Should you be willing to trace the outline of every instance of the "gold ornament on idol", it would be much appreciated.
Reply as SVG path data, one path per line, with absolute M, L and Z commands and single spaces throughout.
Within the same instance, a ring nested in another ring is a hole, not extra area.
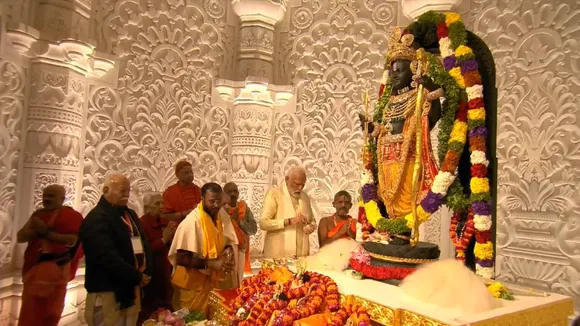
M 420 181 L 421 183 L 420 177 L 422 174 L 422 154 L 423 146 L 415 146 L 415 159 L 413 171 L 413 180 L 411 196 L 412 196 L 412 216 L 414 221 L 413 230 L 413 234 L 411 240 L 411 245 L 416 246 L 419 241 L 419 226 L 416 201 L 419 193 Z M 421 123 L 423 96 L 423 85 L 419 83 L 415 109 L 415 119 L 417 119 L 417 124 L 419 127 Z M 423 49 L 419 49 L 416 54 L 417 56 L 417 69 L 416 74 L 421 76 L 422 71 L 427 71 L 427 66 L 426 55 Z M 421 144 L 422 135 L 422 128 L 416 128 L 416 144 Z
M 370 103 L 369 98 L 369 94 L 368 89 L 362 97 L 363 102 L 365 106 L 364 127 L 363 144 L 361 156 L 363 159 L 361 160 L 362 164 L 362 168 L 364 171 L 364 164 L 367 153 L 368 133 L 368 125 L 369 107 Z

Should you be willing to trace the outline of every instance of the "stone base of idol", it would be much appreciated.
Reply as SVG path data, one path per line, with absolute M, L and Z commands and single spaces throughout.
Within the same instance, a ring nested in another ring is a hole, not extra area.
M 401 288 L 369 279 L 357 280 L 347 276 L 345 272 L 325 271 L 313 271 L 330 277 L 336 282 L 342 298 L 348 295 L 355 295 L 355 300 L 363 305 L 375 323 L 381 325 L 397 325 L 466 326 L 470 325 L 485 326 L 497 325 L 508 326 L 537 325 L 568 325 L 568 317 L 573 314 L 573 302 L 572 298 L 558 294 L 541 292 L 531 290 L 524 295 L 519 295 L 515 292 L 515 301 L 496 299 L 501 301 L 500 307 L 483 313 L 473 314 L 466 314 L 460 311 L 420 302 L 408 296 Z M 226 316 L 231 302 L 236 294 L 237 290 L 216 290 L 210 294 L 210 318 L 220 321 L 221 325 L 231 325 Z M 272 261 L 263 261 L 264 268 L 270 268 L 278 266 Z M 289 269 L 295 271 L 294 266 L 288 265 Z

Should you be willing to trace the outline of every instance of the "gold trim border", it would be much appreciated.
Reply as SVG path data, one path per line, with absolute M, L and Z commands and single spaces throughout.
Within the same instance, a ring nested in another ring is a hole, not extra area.
M 568 326 L 568 316 L 573 315 L 573 302 L 572 297 L 564 300 L 544 305 L 536 308 L 532 308 L 504 315 L 481 321 L 470 323 L 469 326 L 520 326 L 524 325 L 545 326 Z M 371 320 L 385 326 L 450 326 L 450 325 L 429 317 L 403 309 L 395 309 L 355 296 L 355 301 L 365 308 L 369 314 Z M 227 318 L 228 310 L 225 304 L 225 299 L 215 291 L 211 291 L 209 298 L 209 317 L 217 321 L 222 325 L 231 325 L 231 321 Z M 345 299 L 346 295 L 341 295 L 341 301 Z
M 432 262 L 437 261 L 436 259 L 423 259 L 403 258 L 391 256 L 386 256 L 368 252 L 369 256 L 376 259 L 385 261 L 394 262 L 406 263 L 413 264 L 420 264 Z
M 487 320 L 475 322 L 470 324 L 472 326 L 516 326 L 523 325 L 546 326 L 559 326 L 557 325 L 568 326 L 568 317 L 574 315 L 573 304 L 573 298 L 567 298 L 567 299 L 537 307 L 531 308 L 521 311 L 510 313 Z
M 545 326 L 568 326 L 568 318 L 574 314 L 573 307 L 573 298 L 568 298 L 556 302 L 511 313 L 481 321 L 474 322 L 469 324 L 471 326 L 520 326 L 524 325 Z M 365 299 L 355 296 L 355 302 L 360 303 L 367 311 L 373 321 L 385 326 L 450 326 L 442 322 L 408 310 L 402 309 L 397 309 L 381 305 L 373 301 Z M 214 319 L 223 325 L 230 325 L 231 321 L 227 319 L 228 308 L 225 304 L 225 298 L 215 291 L 212 291 L 209 296 L 209 317 Z M 262 260 L 262 268 L 276 268 L 282 266 L 279 264 Z M 341 302 L 346 296 L 341 294 Z

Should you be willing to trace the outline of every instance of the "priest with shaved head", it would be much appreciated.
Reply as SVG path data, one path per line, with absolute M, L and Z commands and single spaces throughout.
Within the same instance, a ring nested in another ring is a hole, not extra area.
M 200 187 L 193 183 L 194 177 L 193 168 L 191 163 L 185 160 L 181 160 L 175 166 L 175 174 L 178 180 L 177 183 L 167 188 L 163 194 L 163 218 L 169 221 L 181 222 L 201 201 L 201 191 Z
M 266 231 L 263 253 L 265 258 L 288 258 L 305 256 L 309 255 L 309 235 L 316 230 L 316 222 L 314 218 L 309 196 L 303 190 L 305 186 L 307 178 L 305 169 L 301 167 L 293 167 L 287 174 L 283 183 L 269 191 L 266 196 L 263 206 L 259 223 L 261 229 Z
M 77 236 L 83 219 L 81 214 L 69 207 L 63 206 L 65 199 L 65 187 L 58 185 L 50 185 L 43 189 L 42 198 L 43 208 L 35 211 L 23 227 L 17 232 L 17 243 L 28 243 L 24 257 L 24 265 L 22 270 L 23 282 L 22 304 L 18 322 L 18 326 L 34 326 L 38 325 L 57 326 L 64 308 L 67 283 L 74 277 L 74 269 L 71 269 L 71 263 L 74 258 L 77 247 Z
M 127 207 L 129 199 L 131 187 L 129 180 L 123 175 L 118 173 L 113 173 L 106 178 L 101 199 L 87 216 L 82 225 L 80 235 L 86 258 L 86 266 L 85 287 L 87 291 L 86 308 L 85 313 L 86 323 L 90 326 L 104 325 L 109 326 L 121 325 L 126 326 L 133 326 L 137 324 L 138 315 L 140 310 L 141 288 L 149 283 L 150 279 L 152 258 L 146 237 L 135 211 Z

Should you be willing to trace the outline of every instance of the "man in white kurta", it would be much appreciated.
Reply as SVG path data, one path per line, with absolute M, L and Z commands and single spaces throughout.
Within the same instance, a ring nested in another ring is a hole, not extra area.
M 306 181 L 306 171 L 300 167 L 293 167 L 284 179 L 286 180 L 277 187 L 270 189 L 266 196 L 262 210 L 259 224 L 261 229 L 266 232 L 265 237 L 263 253 L 265 258 L 284 258 L 301 257 L 309 255 L 309 236 L 316 228 L 316 222 L 314 218 L 309 196 L 303 191 Z
M 202 202 L 181 222 L 176 231 L 168 256 L 170 262 L 174 267 L 174 272 L 172 276 L 172 283 L 174 287 L 174 309 L 184 308 L 205 312 L 210 291 L 229 279 L 238 279 L 233 273 L 238 273 L 233 268 L 234 256 L 237 252 L 237 238 L 229 216 L 223 209 L 222 188 L 214 183 L 207 183 L 202 188 Z

